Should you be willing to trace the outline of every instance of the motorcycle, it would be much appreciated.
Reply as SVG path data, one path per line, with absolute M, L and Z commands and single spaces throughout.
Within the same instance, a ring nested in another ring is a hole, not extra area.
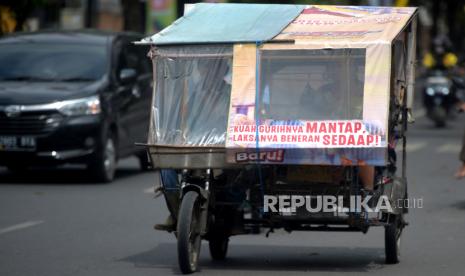
M 458 102 L 457 90 L 462 86 L 463 81 L 459 78 L 450 78 L 443 70 L 435 70 L 427 77 L 423 93 L 423 103 L 426 109 L 426 113 L 429 119 L 430 119 L 435 123 L 436 127 L 442 127 L 446 126 L 447 120 L 454 115 L 455 107 Z

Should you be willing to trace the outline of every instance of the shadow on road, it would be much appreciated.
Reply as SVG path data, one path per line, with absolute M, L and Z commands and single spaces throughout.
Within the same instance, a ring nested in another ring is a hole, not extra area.
M 452 207 L 457 209 L 464 210 L 465 212 L 465 201 L 460 201 L 458 202 L 457 202 L 453 204 L 452 203 Z
M 208 247 L 205 243 L 201 249 L 200 266 L 200 270 L 239 270 L 262 271 L 333 271 L 356 272 L 367 272 L 380 269 L 384 266 L 384 250 L 381 248 L 366 248 L 360 247 L 356 248 L 338 247 L 307 247 L 264 245 L 237 245 L 231 244 L 228 253 L 228 257 L 225 261 L 217 262 L 210 259 L 208 253 Z M 139 267 L 167 268 L 176 274 L 180 274 L 177 264 L 176 243 L 161 243 L 152 250 L 125 258 L 119 261 L 129 262 Z

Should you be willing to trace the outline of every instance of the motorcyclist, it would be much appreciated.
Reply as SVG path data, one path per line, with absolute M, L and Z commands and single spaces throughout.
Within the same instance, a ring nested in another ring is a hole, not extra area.
M 432 47 L 432 52 L 426 54 L 423 58 L 423 64 L 426 68 L 434 70 L 445 70 L 453 68 L 457 63 L 458 59 L 456 55 L 452 52 L 452 43 L 449 38 L 445 35 L 439 35 L 433 40 Z

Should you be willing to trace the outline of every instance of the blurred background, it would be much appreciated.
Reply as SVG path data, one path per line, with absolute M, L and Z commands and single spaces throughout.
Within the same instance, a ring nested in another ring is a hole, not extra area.
M 465 53 L 465 0 L 421 1 L 406 0 L 288 1 L 224 1 L 205 2 L 398 6 L 419 6 L 417 38 L 417 77 L 414 114 L 416 121 L 409 129 L 407 149 L 408 159 L 409 196 L 423 200 L 424 208 L 412 208 L 407 219 L 410 224 L 403 235 L 401 263 L 394 266 L 384 265 L 383 231 L 371 230 L 366 236 L 355 233 L 273 233 L 271 238 L 251 236 L 233 238 L 229 262 L 219 264 L 209 261 L 207 247 L 201 250 L 202 273 L 213 275 L 274 275 L 306 273 L 331 274 L 372 272 L 389 275 L 463 275 L 465 241 L 463 237 L 465 205 L 465 182 L 454 180 L 454 174 L 460 165 L 459 155 L 464 127 L 464 114 L 459 115 L 454 105 L 463 100 Z M 147 156 L 133 156 L 119 161 L 115 179 L 111 185 L 90 183 L 84 172 L 70 168 L 38 168 L 26 171 L 22 165 L 10 168 L 0 167 L 0 275 L 155 275 L 178 274 L 175 236 L 171 234 L 153 230 L 153 225 L 164 221 L 169 214 L 162 196 L 154 200 L 154 187 L 160 182 L 158 173 L 147 168 Z M 202 1 L 158 0 L 0 0 L 0 38 L 11 51 L 18 49 L 19 57 L 28 52 L 33 56 L 45 51 L 44 60 L 51 60 L 50 69 L 68 64 L 73 69 L 91 43 L 101 47 L 105 38 L 122 42 L 118 49 L 97 50 L 102 55 L 109 51 L 115 51 L 116 66 L 111 71 L 118 79 L 109 91 L 122 86 L 121 100 L 135 98 L 130 104 L 122 100 L 117 106 L 126 113 L 136 114 L 135 109 L 148 115 L 149 109 L 134 104 L 140 102 L 149 102 L 135 80 L 150 81 L 151 70 L 146 50 L 134 49 L 133 41 L 160 31 L 183 14 L 184 4 Z M 59 84 L 17 76 L 15 80 L 0 81 L 0 96 L 11 97 L 19 90 L 29 92 L 27 100 L 47 89 L 60 96 L 99 86 L 97 90 L 106 85 L 93 79 L 78 78 L 58 79 L 48 80 Z M 17 40 L 9 34 L 54 30 L 65 31 L 83 29 L 111 30 L 111 34 L 93 33 L 65 41 L 59 37 L 54 39 L 19 35 Z M 12 62 L 1 62 L 2 52 L 0 46 L 0 71 L 9 73 Z M 51 125 L 65 119 L 67 115 L 53 114 Z M 67 55 L 70 61 L 66 63 L 56 52 L 71 49 Z M 0 117 L 0 135 L 17 135 L 8 132 Z M 123 30 L 143 34 L 139 36 L 120 37 Z M 89 105 L 87 112 L 100 112 L 99 105 Z M 20 48 L 15 45 L 38 42 L 44 44 Z M 3 49 L 5 61 L 12 57 Z M 151 92 L 150 84 L 144 84 L 149 96 Z M 93 146 L 86 139 L 80 146 Z M 10 119 L 19 121 L 22 117 L 17 114 Z M 80 43 L 80 48 L 68 48 Z M 144 121 L 137 117 L 132 120 L 149 123 Z M 132 126 L 130 117 L 125 124 Z M 68 46 L 56 46 L 58 42 Z M 8 159 L 0 156 L 0 162 Z
M 148 34 L 152 34 L 164 28 L 183 14 L 184 4 L 203 1 L 163 0 L 1 0 L 0 5 L 0 35 L 13 32 L 24 31 L 35 31 L 45 29 L 77 29 L 88 28 L 117 31 L 128 30 Z M 451 43 L 450 47 L 458 54 L 460 60 L 462 60 L 465 34 L 465 1 L 459 0 L 436 1 L 430 0 L 425 1 L 411 0 L 385 0 L 307 1 L 303 0 L 291 1 L 240 1 L 213 0 L 202 2 L 256 3 L 311 4 L 371 5 L 378 6 L 416 6 L 420 8 L 419 13 L 420 26 L 418 32 L 419 43 L 418 48 L 421 58 L 429 52 L 434 38 L 441 36 L 447 36 Z

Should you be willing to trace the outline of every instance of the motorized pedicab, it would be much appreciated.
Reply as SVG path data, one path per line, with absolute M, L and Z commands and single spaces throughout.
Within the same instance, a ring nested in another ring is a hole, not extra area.
M 208 240 L 212 259 L 225 259 L 230 236 L 269 232 L 279 228 L 289 231 L 358 231 L 366 233 L 371 226 L 384 226 L 386 263 L 399 262 L 400 235 L 405 225 L 404 215 L 408 210 L 398 203 L 407 198 L 406 159 L 406 138 L 407 122 L 412 120 L 411 111 L 414 79 L 416 8 L 237 4 L 197 4 L 186 6 L 185 15 L 164 30 L 138 43 L 152 45 L 149 55 L 153 60 L 154 90 L 148 148 L 154 168 L 161 170 L 161 184 L 171 218 L 175 223 L 173 230 L 177 238 L 179 265 L 182 273 L 191 273 L 197 269 L 201 240 Z

